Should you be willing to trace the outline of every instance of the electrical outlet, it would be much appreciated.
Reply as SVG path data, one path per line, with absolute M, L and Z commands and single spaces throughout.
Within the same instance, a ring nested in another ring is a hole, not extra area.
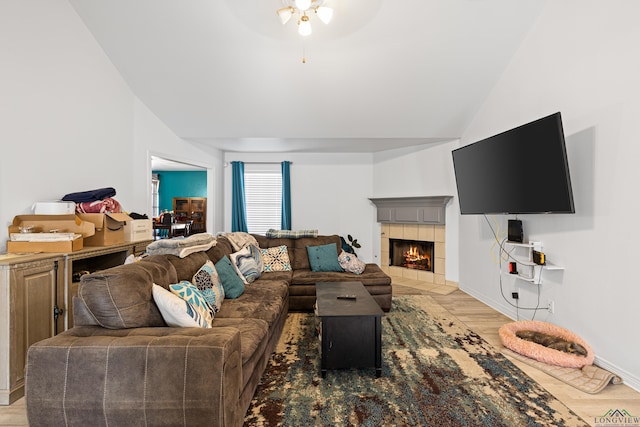
M 547 309 L 549 312 L 550 313 L 554 313 L 555 309 L 554 301 L 550 300 L 549 300 L 547 304 Z
M 512 298 L 516 300 L 520 299 L 519 298 L 519 293 L 517 292 L 512 292 Z

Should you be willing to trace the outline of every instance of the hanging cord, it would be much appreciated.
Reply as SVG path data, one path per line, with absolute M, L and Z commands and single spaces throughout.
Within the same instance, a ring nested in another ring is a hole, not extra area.
M 504 248 L 504 243 L 508 239 L 504 238 L 501 242 L 498 238 L 486 215 L 483 215 L 493 235 L 495 240 L 499 246 L 500 252 L 498 259 L 499 259 L 499 285 L 502 298 L 512 307 L 516 308 L 516 313 L 518 317 L 519 315 L 518 310 L 523 310 L 534 311 L 534 317 L 540 305 L 540 287 L 538 283 L 537 290 L 537 303 L 536 307 L 520 307 L 519 304 L 514 304 L 505 296 L 503 287 L 502 276 L 502 262 L 503 254 L 507 256 L 507 259 L 511 259 L 516 260 L 516 258 L 512 257 L 510 252 Z M 540 270 L 538 282 L 541 280 L 542 268 Z

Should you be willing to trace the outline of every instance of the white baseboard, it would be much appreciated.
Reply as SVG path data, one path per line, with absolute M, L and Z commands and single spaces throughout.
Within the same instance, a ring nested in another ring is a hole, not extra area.
M 624 384 L 635 390 L 640 392 L 640 377 L 629 372 L 606 360 L 596 356 L 595 359 L 594 364 L 617 375 L 622 378 Z M 516 310 L 508 305 L 508 304 L 495 300 L 473 290 L 459 285 L 459 289 L 511 319 L 516 319 Z

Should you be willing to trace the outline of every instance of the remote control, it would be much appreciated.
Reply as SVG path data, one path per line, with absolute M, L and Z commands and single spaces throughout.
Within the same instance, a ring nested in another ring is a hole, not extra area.
M 336 299 L 345 299 L 354 300 L 356 299 L 356 295 L 340 295 L 336 297 L 338 298 Z

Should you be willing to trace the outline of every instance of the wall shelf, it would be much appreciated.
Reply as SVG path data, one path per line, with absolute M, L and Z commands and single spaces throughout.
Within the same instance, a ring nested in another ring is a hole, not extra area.
M 518 270 L 520 272 L 520 267 L 524 267 L 531 273 L 528 275 L 524 275 L 520 273 L 514 274 L 507 271 L 503 273 L 521 280 L 538 285 L 542 283 L 542 270 L 551 271 L 557 271 L 564 270 L 564 267 L 547 262 L 543 265 L 536 264 L 533 260 L 533 250 L 542 251 L 542 242 L 528 242 L 526 243 L 506 241 L 503 246 L 511 246 L 513 249 L 507 252 L 509 256 L 509 262 L 516 262 Z M 520 254 L 512 252 L 518 251 L 520 249 Z

